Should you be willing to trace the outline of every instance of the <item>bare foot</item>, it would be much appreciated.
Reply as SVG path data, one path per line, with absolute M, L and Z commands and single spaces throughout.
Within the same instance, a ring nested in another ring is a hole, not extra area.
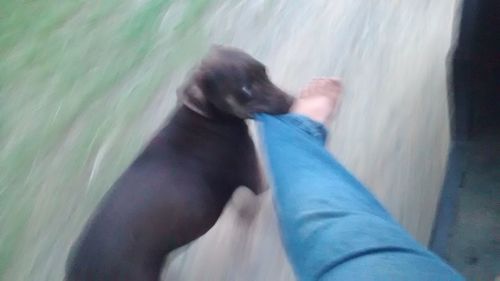
M 319 123 L 325 124 L 331 121 L 331 120 L 335 114 L 339 104 L 342 87 L 339 79 L 335 78 L 318 78 L 312 80 L 301 92 L 291 109 L 291 112 L 304 115 Z

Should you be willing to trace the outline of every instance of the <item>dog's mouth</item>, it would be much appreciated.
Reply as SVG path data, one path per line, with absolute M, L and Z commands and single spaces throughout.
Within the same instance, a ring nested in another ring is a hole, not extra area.
M 246 109 L 244 105 L 240 104 L 233 96 L 228 96 L 226 100 L 227 103 L 231 109 L 233 115 L 239 118 L 244 119 L 253 118 L 254 114 L 250 112 Z
M 284 114 L 288 113 L 294 102 L 294 97 L 283 92 L 281 94 L 272 96 L 265 102 L 259 104 L 255 106 L 252 112 L 252 116 L 258 113 L 263 113 L 275 115 Z

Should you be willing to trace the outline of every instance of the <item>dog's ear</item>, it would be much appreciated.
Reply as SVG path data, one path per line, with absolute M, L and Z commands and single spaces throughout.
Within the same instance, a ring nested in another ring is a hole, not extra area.
M 186 105 L 187 107 L 201 115 L 207 118 L 212 118 L 213 116 L 211 107 L 199 83 L 197 74 L 193 76 L 178 92 L 178 103 Z

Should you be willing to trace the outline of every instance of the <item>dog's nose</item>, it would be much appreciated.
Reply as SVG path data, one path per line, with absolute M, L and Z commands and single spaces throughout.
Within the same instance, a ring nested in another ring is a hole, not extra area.
M 272 112 L 270 113 L 281 114 L 288 113 L 293 104 L 295 100 L 293 96 L 286 93 L 280 90 L 279 89 L 280 93 L 275 101 L 275 106 L 276 106 L 275 110 L 278 112 Z
M 291 95 L 285 93 L 284 96 L 285 101 L 284 103 L 286 104 L 287 108 L 286 110 L 289 111 L 291 107 L 295 101 L 295 97 Z

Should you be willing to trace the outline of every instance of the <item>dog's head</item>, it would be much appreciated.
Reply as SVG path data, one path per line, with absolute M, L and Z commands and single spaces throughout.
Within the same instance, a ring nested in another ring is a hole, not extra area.
M 215 46 L 196 68 L 184 87 L 179 92 L 179 101 L 193 110 L 209 118 L 218 113 L 228 114 L 240 118 L 252 118 L 255 113 L 286 114 L 293 102 L 293 98 L 281 90 L 271 82 L 266 72 L 265 66 L 261 63 L 242 51 L 234 48 Z

